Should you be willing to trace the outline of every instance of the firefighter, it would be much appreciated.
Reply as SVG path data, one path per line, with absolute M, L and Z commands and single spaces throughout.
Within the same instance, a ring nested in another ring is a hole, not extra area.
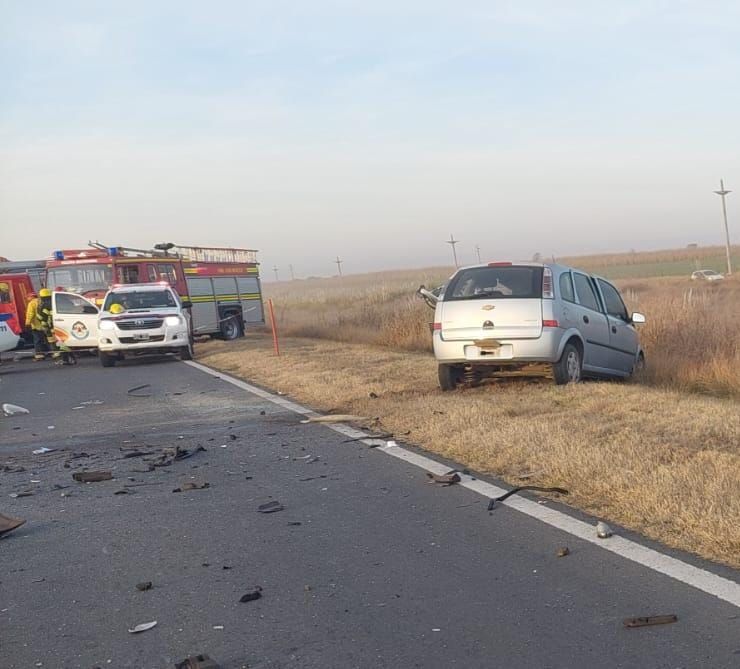
M 34 361 L 39 361 L 44 359 L 46 354 L 49 350 L 45 322 L 42 312 L 41 300 L 45 297 L 50 299 L 52 292 L 48 289 L 44 288 L 39 291 L 39 296 L 33 294 L 29 295 L 30 299 L 27 305 L 25 323 L 26 327 L 31 329 L 34 347 Z

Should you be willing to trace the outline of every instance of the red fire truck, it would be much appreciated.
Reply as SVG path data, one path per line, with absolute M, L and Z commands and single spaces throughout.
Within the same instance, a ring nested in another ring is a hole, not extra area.
M 157 244 L 153 250 L 133 249 L 119 246 L 111 247 L 93 241 L 87 249 L 56 250 L 46 264 L 46 285 L 53 290 L 79 294 L 98 304 L 111 285 L 165 281 L 174 288 L 183 299 L 189 299 L 192 304 L 192 320 L 194 334 L 216 334 L 226 339 L 233 339 L 241 336 L 249 325 L 264 323 L 264 318 L 257 252 L 251 249 L 181 246 L 170 244 Z

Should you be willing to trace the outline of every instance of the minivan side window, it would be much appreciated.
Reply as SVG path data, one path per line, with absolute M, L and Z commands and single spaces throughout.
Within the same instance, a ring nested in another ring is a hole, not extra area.
M 624 320 L 629 320 L 627 310 L 619 293 L 615 287 L 603 280 L 599 279 L 598 282 L 604 298 L 607 312 L 610 316 Z
M 570 272 L 565 272 L 560 275 L 559 283 L 561 300 L 562 299 L 569 302 L 575 303 L 575 295 L 573 287 L 572 278 Z
M 601 308 L 593 286 L 588 276 L 578 273 L 574 273 L 573 275 L 579 303 L 583 306 L 594 311 L 600 312 Z

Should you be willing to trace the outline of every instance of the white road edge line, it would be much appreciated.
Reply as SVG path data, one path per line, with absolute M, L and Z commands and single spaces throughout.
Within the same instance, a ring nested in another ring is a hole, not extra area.
M 740 608 L 740 584 L 625 538 L 617 536 L 604 540 L 597 538 L 594 526 L 556 510 L 515 495 L 504 502 L 507 506 L 585 541 L 714 596 Z M 194 361 L 186 361 L 185 364 L 231 384 L 290 411 L 306 416 L 318 416 L 319 414 L 303 406 Z M 449 471 L 449 467 L 430 458 L 398 446 L 384 446 L 374 449 L 410 463 L 432 473 L 443 474 Z M 462 486 L 487 498 L 500 496 L 507 491 L 494 485 L 460 474 Z M 367 445 L 376 445 L 380 441 L 361 431 L 345 425 L 328 423 L 323 425 L 340 434 L 358 440 Z

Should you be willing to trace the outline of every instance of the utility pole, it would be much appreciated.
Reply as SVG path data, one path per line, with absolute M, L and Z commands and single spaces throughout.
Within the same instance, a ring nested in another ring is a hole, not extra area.
M 278 272 L 278 268 L 276 264 L 273 268 L 273 269 L 275 276 L 275 280 L 278 281 L 279 279 Z
M 720 181 L 720 190 L 714 192 L 721 196 L 726 242 L 726 251 L 727 273 L 728 276 L 732 274 L 732 268 L 731 249 L 727 216 L 726 207 L 726 195 L 732 192 L 730 190 L 726 190 L 722 178 Z
M 343 262 L 338 255 L 335 261 L 334 261 L 338 268 L 338 273 L 341 278 L 343 275 L 341 266 Z
M 292 282 L 293 281 L 295 280 L 294 269 L 292 264 L 289 264 L 289 270 Z
M 450 240 L 445 243 L 447 243 L 451 245 L 452 249 L 455 267 L 456 268 L 460 267 L 459 266 L 455 247 L 458 242 L 459 244 L 459 240 L 455 240 L 452 234 L 450 236 Z
M 480 250 L 480 246 L 476 244 L 475 249 L 477 255 L 477 259 L 479 264 L 482 263 L 481 258 Z

